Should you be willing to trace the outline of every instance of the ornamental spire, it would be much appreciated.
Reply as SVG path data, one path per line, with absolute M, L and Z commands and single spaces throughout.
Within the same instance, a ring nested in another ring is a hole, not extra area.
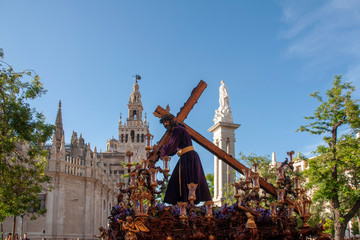
M 60 149 L 61 142 L 64 134 L 62 118 L 61 100 L 60 100 L 56 119 L 55 124 L 55 131 L 54 136 L 57 149 Z

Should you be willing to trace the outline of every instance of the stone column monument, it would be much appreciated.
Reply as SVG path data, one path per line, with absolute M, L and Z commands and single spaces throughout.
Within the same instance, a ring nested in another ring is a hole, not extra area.
M 219 89 L 219 102 L 220 106 L 215 112 L 214 120 L 214 124 L 208 131 L 213 133 L 213 143 L 226 152 L 234 157 L 235 157 L 235 150 L 234 146 L 235 140 L 235 130 L 241 125 L 233 123 L 233 119 L 232 114 L 230 107 L 228 91 L 224 81 L 221 81 L 221 85 Z M 220 159 L 214 156 L 214 193 L 213 200 L 216 205 L 222 206 L 224 202 L 224 195 L 226 191 L 233 187 L 230 185 L 235 182 L 235 171 L 228 165 Z

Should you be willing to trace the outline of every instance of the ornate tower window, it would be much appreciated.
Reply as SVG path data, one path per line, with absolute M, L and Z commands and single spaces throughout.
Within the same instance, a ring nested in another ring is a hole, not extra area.
M 139 133 L 138 135 L 137 133 L 137 143 L 139 143 L 140 137 Z
M 134 142 L 135 137 L 135 133 L 133 129 L 131 132 L 131 134 L 130 132 L 132 142 Z

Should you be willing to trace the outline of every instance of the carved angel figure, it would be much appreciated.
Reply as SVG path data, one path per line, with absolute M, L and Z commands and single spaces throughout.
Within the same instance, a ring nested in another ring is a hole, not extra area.
M 248 211 L 245 213 L 248 219 L 246 223 L 246 227 L 245 225 L 246 228 L 252 228 L 250 229 L 257 228 L 255 221 L 255 219 L 253 215 L 249 212 Z
M 137 240 L 137 238 L 136 234 L 140 232 L 140 231 L 145 232 L 149 232 L 149 230 L 140 219 L 135 219 L 135 222 L 131 216 L 127 216 L 129 217 L 126 217 L 126 222 L 121 220 L 118 220 L 119 223 L 122 224 L 122 228 L 124 229 L 126 233 L 125 236 L 125 240 Z

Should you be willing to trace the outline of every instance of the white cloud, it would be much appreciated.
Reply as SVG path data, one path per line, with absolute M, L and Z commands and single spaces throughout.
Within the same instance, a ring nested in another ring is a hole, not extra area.
M 295 57 L 307 59 L 309 64 L 315 67 L 326 64 L 330 67 L 334 64 L 349 62 L 348 70 L 348 74 L 355 83 L 360 78 L 355 75 L 359 73 L 360 59 L 360 1 L 356 0 L 309 1 L 287 1 L 281 1 L 283 12 L 283 19 L 288 28 L 281 32 L 280 37 L 288 40 L 288 45 L 286 53 L 286 57 Z
M 289 24 L 289 28 L 280 35 L 283 37 L 292 40 L 288 52 L 302 56 L 308 56 L 319 53 L 319 51 L 328 51 L 329 49 L 333 51 L 359 55 L 360 53 L 360 43 L 359 39 L 360 35 L 360 12 L 357 10 L 360 9 L 360 1 L 352 1 L 344 0 L 342 1 L 335 0 L 331 1 L 326 1 L 323 5 L 315 6 L 309 4 L 306 13 L 303 5 L 300 12 L 296 12 L 297 5 L 293 4 L 289 5 L 283 7 L 284 11 L 285 20 Z M 289 12 L 292 12 L 292 17 L 289 17 Z M 301 5 L 302 1 L 296 1 Z

